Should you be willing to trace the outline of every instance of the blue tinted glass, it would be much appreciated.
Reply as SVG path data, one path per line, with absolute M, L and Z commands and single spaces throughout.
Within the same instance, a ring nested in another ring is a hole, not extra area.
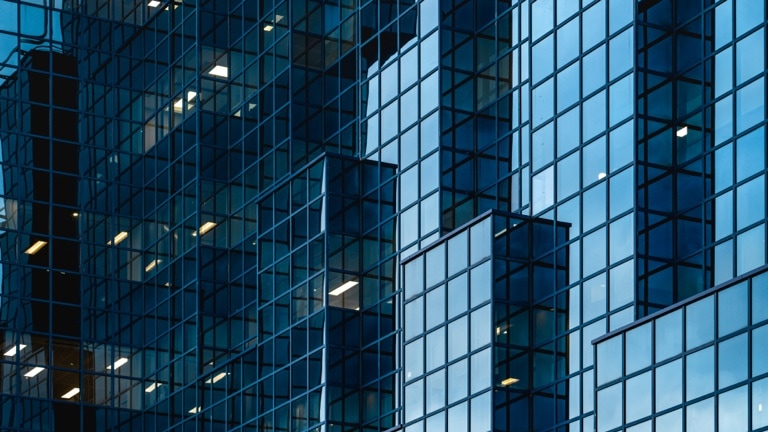
M 448 319 L 452 318 L 468 310 L 468 299 L 467 274 L 464 273 L 456 278 L 449 281 L 448 286 Z
M 727 0 L 716 8 L 715 15 L 715 48 L 717 49 L 730 42 L 733 40 L 733 13 L 732 11 L 733 5 L 731 0 Z
M 405 326 L 405 338 L 407 340 L 423 332 L 424 326 L 423 297 L 420 297 L 405 305 L 405 322 L 407 323 Z
M 557 111 L 559 112 L 572 105 L 578 101 L 579 95 L 579 83 L 580 78 L 579 71 L 579 63 L 575 63 L 559 73 L 557 79 Z
M 710 347 L 692 354 L 689 354 L 686 358 L 685 368 L 686 372 L 686 399 L 691 400 L 712 392 L 714 389 L 715 368 L 714 370 L 714 347 Z
M 715 62 L 715 72 L 714 76 L 715 82 L 715 95 L 719 96 L 728 91 L 732 90 L 733 86 L 733 51 L 730 47 L 716 55 Z
M 652 395 L 652 372 L 649 371 L 641 375 L 627 380 L 626 385 L 625 411 L 626 417 L 626 422 L 631 422 L 647 416 L 651 414 L 652 404 L 653 400 Z
M 542 124 L 553 116 L 554 100 L 553 85 L 555 79 L 551 78 L 533 90 L 532 112 L 533 116 L 532 120 L 535 126 Z
M 448 241 L 448 245 L 447 249 L 448 255 L 448 275 L 451 276 L 466 268 L 468 264 L 468 244 L 467 239 L 468 235 L 466 231 L 465 231 L 458 235 L 457 235 Z
M 765 93 L 764 76 L 737 92 L 736 107 L 737 129 L 737 133 L 740 133 L 757 123 L 764 120 L 765 106 L 764 97 L 765 99 Z
M 765 129 L 761 127 L 737 140 L 736 147 L 736 180 L 739 182 L 760 171 L 765 168 Z
M 557 31 L 557 67 L 560 68 L 575 58 L 579 52 L 579 26 L 578 28 L 579 20 L 578 18 L 571 21 Z M 569 1 L 566 3 L 574 3 L 576 2 Z
M 682 403 L 683 394 L 682 387 L 682 359 L 679 359 L 659 367 L 655 371 L 655 378 L 656 382 L 655 395 L 656 411 L 662 411 Z
M 633 40 L 634 30 L 630 28 L 621 33 L 617 36 L 610 40 L 609 44 L 610 56 L 609 71 L 610 79 L 613 79 L 632 68 L 634 63 L 633 56 L 628 54 L 634 52 L 634 44 Z
M 596 90 L 605 84 L 606 69 L 605 46 L 603 45 L 596 50 L 584 57 L 582 61 L 583 72 L 582 73 L 582 90 L 584 96 L 588 95 Z
M 756 276 L 752 279 L 752 295 L 751 299 L 752 313 L 752 322 L 753 324 L 761 322 L 766 319 L 768 319 L 768 273 L 764 273 Z
M 588 140 L 605 130 L 606 126 L 606 110 L 605 91 L 604 91 L 597 94 L 584 102 L 583 107 L 582 132 L 584 141 Z
M 715 432 L 714 409 L 714 398 L 710 398 L 692 405 L 689 405 L 686 409 L 686 430 L 690 431 L 705 432 Z
M 714 297 L 709 297 L 689 305 L 685 308 L 686 312 L 686 349 L 690 350 L 713 340 L 715 333 Z
M 426 294 L 426 329 L 429 330 L 435 326 L 445 321 L 446 311 L 446 290 L 445 285 L 441 285 Z
M 738 274 L 743 274 L 764 264 L 766 255 L 765 252 L 765 226 L 762 224 L 738 235 L 737 240 L 736 261 L 737 265 L 736 269 Z
M 748 320 L 748 287 L 747 282 L 743 282 L 735 286 L 729 288 L 718 293 L 718 336 L 721 337 L 746 327 Z
M 748 420 L 749 406 L 747 398 L 748 390 L 748 386 L 743 386 L 718 396 L 718 423 L 720 431 L 744 431 L 748 430 Z
M 468 390 L 468 359 L 465 359 L 448 367 L 448 400 L 450 404 L 467 396 Z
M 752 428 L 755 429 L 768 426 L 768 405 L 768 378 L 752 383 L 752 404 L 751 408 L 752 424 Z
M 746 333 L 722 342 L 718 343 L 718 387 L 721 389 L 747 379 L 749 357 L 748 352 L 748 336 Z
M 611 126 L 619 123 L 626 118 L 632 115 L 634 111 L 634 77 L 631 75 L 614 84 L 610 88 L 610 124 Z
M 622 352 L 623 337 L 620 335 L 604 341 L 597 345 L 597 364 L 596 369 L 598 374 L 597 381 L 598 386 L 609 382 L 622 376 L 623 372 L 622 367 L 623 350 Z
M 632 22 L 634 17 L 634 2 L 629 0 L 610 0 L 608 5 L 609 9 L 609 25 L 610 33 L 613 33 L 624 26 Z
M 532 54 L 534 61 L 532 65 L 532 79 L 534 84 L 549 75 L 554 71 L 554 36 L 550 36 L 534 45 Z
M 762 0 L 741 0 L 735 2 L 736 10 L 736 38 L 758 25 L 761 24 L 764 19 L 764 14 L 765 2 Z
M 599 430 L 609 430 L 621 425 L 622 417 L 621 401 L 623 401 L 622 384 L 621 382 L 598 392 L 598 398 L 597 402 L 600 409 L 597 412 L 597 421 Z
M 682 350 L 682 311 L 680 310 L 666 315 L 656 320 L 655 338 L 656 342 L 655 349 L 656 361 L 658 362 L 680 353 Z
M 715 238 L 719 240 L 724 237 L 732 234 L 733 230 L 733 193 L 730 191 L 717 197 L 715 203 L 716 216 L 715 221 Z
M 606 38 L 605 17 L 605 1 L 601 0 L 590 7 L 582 14 L 582 50 L 586 51 Z
M 537 0 L 531 7 L 531 21 L 532 25 L 531 32 L 531 39 L 536 40 L 548 31 L 552 29 L 553 25 L 554 14 L 553 1 L 551 0 Z
M 737 229 L 742 229 L 754 222 L 765 218 L 765 188 L 763 175 L 737 188 L 737 197 L 736 202 L 737 210 Z
M 736 84 L 739 85 L 745 82 L 754 76 L 761 73 L 765 70 L 765 41 L 763 28 L 745 38 L 736 44 Z

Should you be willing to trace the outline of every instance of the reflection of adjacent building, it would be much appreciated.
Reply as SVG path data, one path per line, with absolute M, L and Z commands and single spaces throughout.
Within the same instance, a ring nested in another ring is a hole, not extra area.
M 21 59 L 17 75 L 4 83 L 1 121 L 4 129 L 11 132 L 2 140 L 5 213 L 2 241 L 3 266 L 1 319 L 6 330 L 3 343 L 5 355 L 3 359 L 13 361 L 4 365 L 3 383 L 13 393 L 50 399 L 31 401 L 26 404 L 17 399 L 10 411 L 17 425 L 34 428 L 81 423 L 78 407 L 56 401 L 81 397 L 87 382 L 81 381 L 78 373 L 69 371 L 93 360 L 79 349 L 81 307 L 80 292 L 80 247 L 78 237 L 78 190 L 79 176 L 77 114 L 78 87 L 76 63 L 72 57 L 47 51 L 31 51 Z
M 404 341 L 405 427 L 421 425 L 427 430 L 473 430 L 539 430 L 567 417 L 568 401 L 568 374 L 579 367 L 569 363 L 565 332 L 569 316 L 567 295 L 564 290 L 568 276 L 567 248 L 558 247 L 568 241 L 568 226 L 550 221 L 497 212 L 487 212 L 447 235 L 404 261 Z

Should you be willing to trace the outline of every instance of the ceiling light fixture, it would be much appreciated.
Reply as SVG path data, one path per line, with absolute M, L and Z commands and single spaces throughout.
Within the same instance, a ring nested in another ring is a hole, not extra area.
M 154 391 L 154 390 L 158 388 L 163 384 L 159 383 L 154 383 L 145 388 L 145 390 L 146 393 L 150 393 Z
M 329 292 L 329 295 L 336 296 L 341 295 L 341 294 L 357 285 L 358 285 L 358 281 L 348 281 L 343 284 L 335 289 Z
M 26 376 L 24 377 L 31 378 L 37 375 L 42 372 L 45 368 L 43 367 L 38 366 L 33 368 L 23 375 Z
M 194 414 L 199 412 L 201 409 L 201 407 L 200 406 L 196 406 L 188 411 L 190 414 Z
M 117 369 L 122 366 L 126 364 L 129 360 L 126 358 L 119 358 L 119 359 L 115 361 L 113 365 L 107 366 L 106 370 L 112 370 Z
M 273 25 L 267 24 L 266 24 L 263 29 L 268 32 L 272 31 L 274 27 Z
M 214 222 L 206 222 L 201 226 L 199 230 L 192 233 L 193 237 L 194 236 L 200 235 L 201 236 L 205 234 L 215 227 L 217 224 Z
M 676 136 L 681 138 L 686 136 L 688 133 L 688 128 L 689 127 L 685 126 L 676 131 Z
M 226 78 L 228 77 L 228 68 L 225 66 L 219 65 L 215 65 L 211 70 L 209 73 L 211 75 Z
M 516 383 L 519 382 L 519 379 L 515 378 L 507 378 L 501 382 L 501 385 L 506 386 L 508 386 Z
M 161 261 L 162 260 L 156 259 L 151 262 L 145 267 L 145 272 L 148 272 L 155 268 Z
M 226 377 L 229 374 L 225 372 L 222 372 L 204 382 L 207 384 L 214 384 Z
M 23 253 L 30 255 L 33 255 L 40 251 L 41 249 L 47 245 L 47 241 L 38 240 Z
M 154 0 L 152 0 L 148 2 L 148 6 L 151 7 L 155 8 L 159 6 L 161 4 L 160 1 Z
M 8 357 L 16 355 L 17 352 L 19 352 L 25 348 L 27 346 L 23 344 L 19 344 L 18 347 L 14 346 L 4 353 L 4 356 L 8 356 Z
M 76 387 L 75 387 L 63 395 L 62 396 L 63 399 L 69 399 L 73 397 L 79 393 L 80 391 L 80 389 Z
M 116 245 L 120 243 L 125 240 L 128 236 L 128 233 L 124 231 L 121 231 L 111 240 L 107 242 L 107 245 Z

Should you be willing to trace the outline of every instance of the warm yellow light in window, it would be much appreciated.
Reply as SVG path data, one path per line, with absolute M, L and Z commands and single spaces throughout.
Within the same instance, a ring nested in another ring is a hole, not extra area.
M 516 383 L 519 382 L 519 379 L 515 378 L 508 378 L 504 380 L 501 383 L 502 386 L 508 386 Z
M 226 372 L 222 372 L 204 382 L 207 384 L 214 384 L 226 377 L 228 375 Z
M 120 243 L 125 240 L 128 236 L 128 232 L 123 231 L 119 233 L 113 238 L 113 239 L 108 242 L 107 241 L 107 245 L 116 245 Z
M 202 225 L 198 231 L 192 233 L 192 236 L 196 236 L 199 235 L 201 236 L 205 234 L 214 228 L 217 224 L 214 222 L 207 222 Z
M 145 267 L 145 272 L 148 272 L 155 268 L 161 261 L 162 260 L 156 259 L 151 262 Z
M 36 242 L 25 251 L 25 254 L 32 255 L 38 253 L 41 249 L 47 245 L 47 241 L 45 241 L 40 240 Z

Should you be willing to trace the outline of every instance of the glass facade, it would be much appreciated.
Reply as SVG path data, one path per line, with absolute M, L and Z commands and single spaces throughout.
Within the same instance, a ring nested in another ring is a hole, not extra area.
M 598 416 L 597 431 L 659 431 L 740 431 L 763 430 L 768 424 L 768 381 L 768 359 L 766 355 L 768 280 L 768 268 L 763 268 L 669 308 L 641 322 L 596 340 L 597 367 L 596 386 Z
M 750 414 L 762 376 L 759 320 L 739 309 L 763 300 L 757 273 L 766 263 L 766 5 L 759 0 L 0 0 L 0 429 L 12 431 L 95 430 L 389 431 L 539 431 L 760 429 L 763 420 Z

